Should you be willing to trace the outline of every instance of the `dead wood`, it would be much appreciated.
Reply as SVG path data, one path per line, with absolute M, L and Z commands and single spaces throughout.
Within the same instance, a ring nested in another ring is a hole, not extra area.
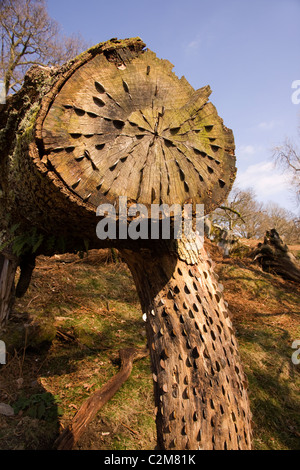
M 107 221 L 103 214 L 98 214 L 98 205 L 107 204 L 119 211 L 122 196 L 131 208 L 135 204 L 143 204 L 148 212 L 144 219 L 148 227 L 153 218 L 149 211 L 153 204 L 179 207 L 181 212 L 186 204 L 190 204 L 195 214 L 196 204 L 204 204 L 205 215 L 222 204 L 230 191 L 236 174 L 234 137 L 232 131 L 226 127 L 209 98 L 211 90 L 207 85 L 195 91 L 183 76 L 180 80 L 172 71 L 173 65 L 156 57 L 138 37 L 124 40 L 112 40 L 98 45 L 58 69 L 36 68 L 30 71 L 20 92 L 7 100 L 7 104 L 0 114 L 0 142 L 2 146 L 0 160 L 0 245 L 7 247 L 14 237 L 21 255 L 28 252 L 36 254 L 73 253 L 95 248 L 116 248 L 126 260 L 133 274 L 143 310 L 147 315 L 146 329 L 154 375 L 158 444 L 161 449 L 249 449 L 251 445 L 251 418 L 244 376 L 232 325 L 210 262 L 201 243 L 175 240 L 173 233 L 169 238 L 152 236 L 141 237 L 121 236 L 121 226 L 127 229 L 133 218 L 126 213 L 125 217 L 116 215 L 116 236 L 100 240 L 97 228 Z M 128 360 L 121 368 L 119 374 L 85 404 L 66 433 L 71 447 L 101 404 L 108 400 L 130 373 L 133 360 Z M 10 291 L 8 277 L 2 267 L 1 277 L 4 281 L 1 301 L 5 303 Z M 31 264 L 25 266 L 22 282 L 18 290 L 24 292 L 31 274 Z M 158 218 L 156 228 L 162 229 L 162 218 Z
M 273 230 L 267 231 L 263 243 L 259 243 L 253 254 L 254 261 L 258 263 L 265 272 L 269 272 L 280 276 L 284 279 L 300 283 L 300 264 L 294 255 L 289 251 L 288 246 L 284 243 L 275 229 L 271 229 Z
M 14 303 L 15 295 L 15 285 L 14 281 L 17 268 L 17 261 L 15 257 L 5 254 L 0 254 L 0 327 L 5 325 L 6 322 L 12 307 Z
M 157 432 L 157 447 L 162 450 L 183 449 L 198 450 L 246 450 L 251 448 L 252 431 L 251 426 L 251 415 L 247 391 L 247 379 L 243 370 L 234 328 L 228 312 L 222 290 L 213 269 L 213 264 L 203 247 L 198 249 L 199 255 L 196 264 L 193 260 L 194 254 L 189 243 L 179 249 L 180 256 L 167 251 L 156 256 L 151 252 L 133 253 L 128 250 L 121 253 L 125 259 L 132 273 L 143 310 L 147 317 L 146 328 L 153 374 Z
M 93 419 L 97 413 L 115 394 L 129 377 L 131 373 L 134 361 L 144 358 L 149 354 L 148 350 L 141 350 L 133 348 L 119 350 L 119 352 L 121 363 L 120 371 L 105 384 L 102 388 L 98 390 L 87 400 L 83 404 L 70 424 L 61 434 L 55 442 L 54 447 L 58 450 L 71 450 L 85 431 L 88 425 Z

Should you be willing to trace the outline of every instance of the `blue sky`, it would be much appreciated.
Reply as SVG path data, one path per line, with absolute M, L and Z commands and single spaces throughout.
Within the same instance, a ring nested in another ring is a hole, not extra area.
M 209 84 L 213 90 L 210 99 L 216 107 L 226 126 L 234 131 L 237 161 L 237 183 L 242 188 L 253 187 L 259 200 L 273 201 L 290 210 L 295 211 L 286 177 L 273 167 L 271 160 L 272 148 L 280 144 L 288 137 L 297 141 L 297 130 L 300 124 L 300 104 L 293 104 L 292 98 L 292 82 L 300 79 L 300 0 L 147 0 L 52 0 L 48 0 L 48 13 L 60 23 L 65 34 L 80 33 L 90 46 L 114 37 L 123 38 L 139 36 L 158 57 L 169 60 L 174 66 L 174 71 L 180 78 L 183 74 L 195 89 Z

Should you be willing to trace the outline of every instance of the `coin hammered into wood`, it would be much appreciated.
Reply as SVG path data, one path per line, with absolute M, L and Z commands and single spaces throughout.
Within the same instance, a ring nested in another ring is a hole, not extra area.
M 157 443 L 159 449 L 197 450 L 250 449 L 252 435 L 250 406 L 238 346 L 226 303 L 218 285 L 213 266 L 198 235 L 194 241 L 187 240 L 184 235 L 179 239 L 136 239 L 110 238 L 101 241 L 96 234 L 98 205 L 110 204 L 118 208 L 118 198 L 126 195 L 129 204 L 142 203 L 148 208 L 153 204 L 204 204 L 206 214 L 219 206 L 229 193 L 235 177 L 235 145 L 232 131 L 226 128 L 209 98 L 211 91 L 208 85 L 195 91 L 184 77 L 179 79 L 172 71 L 173 67 L 168 61 L 159 59 L 138 37 L 124 40 L 115 39 L 95 46 L 60 68 L 34 67 L 27 75 L 21 90 L 9 98 L 0 113 L 2 151 L 0 159 L 0 238 L 2 249 L 0 257 L 0 323 L 7 322 L 15 293 L 14 278 L 18 265 L 23 272 L 18 291 L 23 295 L 29 284 L 36 256 L 81 251 L 97 248 L 117 248 L 131 271 L 144 315 L 152 372 L 156 415 Z M 17 255 L 12 253 L 15 239 L 22 242 L 32 256 L 20 249 Z

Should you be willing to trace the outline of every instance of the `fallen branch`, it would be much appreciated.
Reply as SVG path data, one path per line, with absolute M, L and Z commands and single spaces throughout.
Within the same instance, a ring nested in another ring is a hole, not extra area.
M 102 388 L 98 390 L 87 400 L 83 404 L 73 419 L 70 425 L 63 431 L 55 442 L 53 447 L 59 450 L 71 450 L 84 432 L 87 426 L 93 419 L 97 413 L 115 394 L 129 377 L 131 373 L 134 361 L 146 357 L 149 353 L 147 349 L 140 350 L 132 348 L 127 348 L 119 351 L 121 363 L 120 371 L 105 384 Z
M 127 429 L 132 433 L 136 435 L 138 435 L 138 433 L 125 424 L 123 423 L 120 424 L 125 427 Z

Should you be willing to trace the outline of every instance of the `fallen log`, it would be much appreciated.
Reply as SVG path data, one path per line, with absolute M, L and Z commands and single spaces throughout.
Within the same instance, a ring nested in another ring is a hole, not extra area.
M 80 408 L 70 424 L 60 435 L 54 443 L 54 448 L 58 450 L 72 450 L 85 431 L 88 425 L 94 418 L 98 412 L 115 394 L 130 376 L 134 361 L 144 358 L 149 354 L 149 350 L 140 350 L 132 348 L 119 350 L 121 364 L 120 371 L 114 376 L 100 389 L 93 393 L 93 395 L 87 400 L 86 400 Z
M 172 71 L 173 66 L 167 61 L 158 59 L 139 38 L 123 40 L 113 40 L 98 45 L 61 67 L 54 69 L 35 67 L 27 74 L 23 88 L 10 98 L 0 114 L 0 141 L 2 148 L 0 159 L 0 243 L 18 253 L 18 263 L 29 254 L 36 256 L 108 247 L 118 249 L 133 274 L 143 311 L 146 315 L 146 328 L 153 374 L 158 444 L 159 449 L 251 449 L 251 416 L 245 378 L 233 327 L 210 260 L 207 256 L 200 236 L 196 234 L 193 240 L 174 236 L 175 214 L 170 212 L 166 218 L 158 217 L 156 236 L 142 236 L 152 224 L 151 206 L 180 207 L 180 216 L 187 204 L 191 205 L 194 219 L 198 203 L 204 205 L 204 213 L 208 214 L 223 202 L 231 189 L 236 174 L 234 137 L 231 130 L 225 127 L 214 106 L 208 99 L 211 92 L 209 85 L 195 91 L 183 76 L 180 80 Z M 33 263 L 24 270 L 24 286 L 28 285 Z M 120 198 L 126 198 L 128 211 L 121 218 Z M 163 222 L 170 222 L 170 235 L 164 238 Z M 6 308 L 0 320 L 4 324 L 10 311 Z M 109 219 L 100 206 L 116 216 Z M 105 228 L 108 236 L 100 238 L 99 233 Z
M 259 243 L 255 250 L 253 252 L 253 260 L 259 264 L 265 272 L 269 272 L 280 276 L 284 279 L 299 283 L 300 281 L 300 264 L 295 257 L 289 250 L 287 245 L 282 240 L 278 233 L 275 229 L 266 232 L 263 243 Z

